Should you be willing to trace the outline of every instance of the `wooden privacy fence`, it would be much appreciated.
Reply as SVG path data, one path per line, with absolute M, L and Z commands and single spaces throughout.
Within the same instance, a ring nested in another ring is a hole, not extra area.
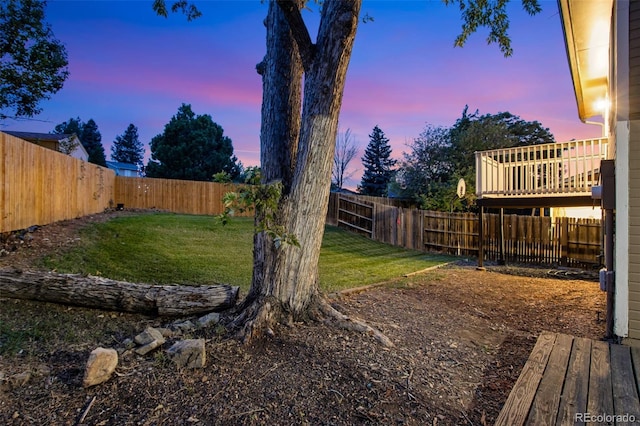
M 375 240 L 407 248 L 445 253 L 458 256 L 477 256 L 479 249 L 479 220 L 475 213 L 453 213 L 401 208 L 363 201 L 351 196 L 345 197 L 339 194 L 331 194 L 328 217 L 328 222 L 367 236 Z M 569 266 L 599 266 L 601 262 L 601 244 L 602 240 L 600 220 L 512 215 L 484 214 L 485 260 L 513 262 L 520 263 L 555 264 Z
M 122 177 L 116 177 L 114 171 L 57 152 L 0 132 L 0 232 L 8 232 L 98 213 L 122 203 L 126 208 L 157 209 L 178 213 L 212 215 L 222 213 L 224 208 L 222 200 L 224 193 L 238 190 L 238 185 L 178 180 Z M 252 211 L 237 215 L 252 216 Z
M 25 141 L 4 133 L 0 132 L 0 232 L 6 232 L 78 217 L 104 211 L 112 203 L 115 175 L 113 171 Z
M 208 182 L 147 178 L 138 178 L 117 176 L 115 180 L 115 188 L 114 201 L 118 204 L 123 204 L 125 208 L 156 209 L 178 213 L 204 215 L 214 215 L 224 212 L 223 197 L 225 193 L 237 191 L 241 185 Z M 244 213 L 236 213 L 237 216 L 253 216 L 252 210 Z
M 507 262 L 535 263 L 544 264 L 557 264 L 567 266 L 599 266 L 602 262 L 602 233 L 601 221 L 596 219 L 581 219 L 562 217 L 557 218 L 515 215 L 504 215 L 501 226 L 500 214 L 485 214 L 485 259 L 490 260 L 503 260 Z M 502 227 L 503 237 L 499 234 Z

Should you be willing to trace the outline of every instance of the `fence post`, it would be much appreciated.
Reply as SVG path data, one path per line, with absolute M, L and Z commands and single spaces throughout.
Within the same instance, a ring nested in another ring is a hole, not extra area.
M 568 265 L 569 251 L 569 220 L 565 217 L 561 217 L 561 225 L 560 248 L 560 263 L 563 267 Z

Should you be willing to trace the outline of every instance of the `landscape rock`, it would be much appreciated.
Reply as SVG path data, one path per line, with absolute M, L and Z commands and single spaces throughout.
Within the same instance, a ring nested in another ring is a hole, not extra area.
M 199 318 L 197 321 L 200 327 L 204 327 L 217 324 L 220 320 L 220 314 L 215 312 L 213 312 Z
M 143 356 L 154 350 L 164 344 L 165 340 L 163 337 L 161 340 L 155 340 L 145 345 L 135 349 L 134 352 L 139 355 Z
M 113 375 L 118 363 L 118 353 L 114 349 L 98 347 L 92 351 L 88 360 L 83 381 L 83 387 L 90 387 L 107 381 Z
M 176 322 L 172 324 L 172 328 L 182 333 L 190 332 L 196 329 L 195 325 L 192 321 L 188 320 L 185 321 L 177 322 Z
M 134 339 L 137 344 L 142 346 L 147 345 L 155 341 L 160 341 L 162 345 L 165 341 L 164 337 L 160 331 L 152 327 L 147 327 L 145 331 L 137 335 Z
M 167 352 L 179 368 L 203 368 L 206 363 L 205 339 L 190 339 L 177 342 L 169 348 Z
M 169 328 L 156 328 L 162 335 L 162 336 L 166 338 L 170 338 L 173 337 L 173 331 Z

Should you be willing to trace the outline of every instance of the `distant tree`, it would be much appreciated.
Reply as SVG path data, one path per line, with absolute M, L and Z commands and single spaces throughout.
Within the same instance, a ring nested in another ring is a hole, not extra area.
M 352 177 L 353 173 L 346 173 L 349 163 L 354 159 L 357 154 L 358 147 L 353 138 L 350 129 L 348 129 L 343 133 L 339 133 L 336 139 L 336 144 L 334 156 L 334 160 L 332 174 L 332 183 L 335 188 L 339 189 L 343 188 L 345 178 Z
M 104 149 L 101 142 L 101 135 L 94 120 L 92 119 L 85 123 L 78 117 L 77 117 L 56 125 L 53 132 L 57 134 L 76 134 L 89 156 L 88 161 L 101 166 L 106 167 L 106 159 Z
M 480 151 L 519 146 L 526 146 L 545 143 L 553 143 L 555 140 L 549 129 L 544 127 L 537 121 L 528 122 L 509 112 L 502 112 L 495 114 L 480 115 L 477 110 L 472 114 L 468 114 L 468 106 L 464 107 L 462 115 L 451 128 L 450 133 L 451 146 L 448 157 L 455 171 L 464 176 L 475 176 L 475 152 Z
M 82 132 L 79 136 L 82 143 L 89 156 L 87 161 L 101 166 L 106 167 L 106 160 L 104 148 L 101 142 L 101 134 L 96 123 L 93 119 L 89 119 L 82 127 Z
M 69 155 L 78 147 L 79 143 L 78 141 L 80 137 L 82 130 L 83 123 L 81 121 L 79 117 L 77 118 L 70 118 L 70 120 L 59 124 L 54 127 L 53 133 L 58 134 L 76 135 L 79 138 L 77 139 L 68 138 L 68 142 L 61 143 L 60 148 L 60 152 Z
M 144 148 L 142 142 L 139 140 L 138 129 L 134 124 L 129 124 L 129 125 L 123 134 L 116 137 L 111 147 L 111 159 L 114 161 L 138 165 L 142 165 L 144 152 Z
M 232 181 L 238 182 L 242 182 L 242 176 L 244 172 L 244 167 L 241 161 L 234 155 L 232 155 L 229 166 L 225 167 L 224 171 L 231 177 Z
M 422 208 L 432 210 L 453 210 L 464 211 L 472 209 L 475 195 L 475 152 L 479 151 L 554 142 L 553 135 L 537 121 L 528 122 L 508 112 L 480 115 L 477 110 L 472 114 L 468 114 L 468 106 L 464 107 L 461 117 L 449 128 L 427 126 L 420 136 L 410 145 L 411 151 L 404 154 L 400 176 L 404 194 L 419 202 Z M 456 191 L 459 178 L 465 179 L 467 196 L 462 200 L 458 199 Z
M 150 177 L 207 181 L 211 181 L 214 175 L 222 171 L 226 172 L 232 176 L 236 167 L 231 139 L 223 134 L 223 128 L 214 122 L 210 115 L 196 115 L 188 104 L 182 104 L 177 112 L 165 126 L 163 133 L 156 136 L 151 140 L 151 158 L 146 168 L 146 174 Z
M 74 118 L 70 118 L 69 120 L 59 124 L 55 126 L 53 133 L 58 134 L 75 134 L 80 138 L 84 124 L 79 117 Z
M 55 38 L 51 27 L 45 20 L 45 1 L 35 0 L 3 0 L 0 4 L 0 119 L 24 117 L 32 117 L 42 110 L 37 106 L 41 100 L 46 100 L 61 89 L 69 73 L 67 67 L 67 53 L 63 44 Z
M 424 197 L 433 198 L 438 187 L 444 182 L 448 182 L 452 173 L 452 164 L 448 157 L 451 144 L 449 128 L 427 125 L 419 137 L 414 139 L 409 145 L 410 151 L 403 154 L 403 159 L 400 164 L 400 171 L 397 176 L 397 182 L 400 186 L 402 195 L 422 201 Z
M 387 196 L 387 186 L 391 182 L 394 171 L 393 169 L 397 161 L 391 158 L 391 148 L 389 144 L 389 140 L 381 129 L 376 125 L 370 135 L 370 141 L 362 158 L 364 169 L 364 173 L 359 188 L 359 192 L 365 195 L 378 196 Z

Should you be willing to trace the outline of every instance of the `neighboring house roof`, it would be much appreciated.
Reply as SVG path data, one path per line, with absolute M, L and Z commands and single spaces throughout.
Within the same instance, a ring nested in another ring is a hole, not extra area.
M 88 158 L 88 154 L 81 142 L 75 134 L 63 134 L 43 133 L 33 132 L 11 131 L 2 131 L 5 133 L 10 135 L 36 144 L 45 143 L 56 143 L 56 150 L 59 150 L 59 145 L 74 138 L 78 140 L 77 146 L 73 151 L 79 155 L 70 154 L 74 157 L 86 160 Z M 47 146 L 45 147 L 51 148 L 51 146 Z
M 107 167 L 111 169 L 128 170 L 137 172 L 138 170 L 138 166 L 134 164 L 128 163 L 119 162 L 111 161 L 106 161 Z
M 19 138 L 31 142 L 41 141 L 48 142 L 58 142 L 63 141 L 73 136 L 69 134 L 61 134 L 41 133 L 33 132 L 11 131 L 2 131 L 5 133 Z
M 565 43 L 577 102 L 579 117 L 584 122 L 590 117 L 603 115 L 603 102 L 606 102 L 609 82 L 609 51 L 611 28 L 611 21 L 613 0 L 588 1 L 584 0 L 559 0 L 561 16 L 565 38 Z

